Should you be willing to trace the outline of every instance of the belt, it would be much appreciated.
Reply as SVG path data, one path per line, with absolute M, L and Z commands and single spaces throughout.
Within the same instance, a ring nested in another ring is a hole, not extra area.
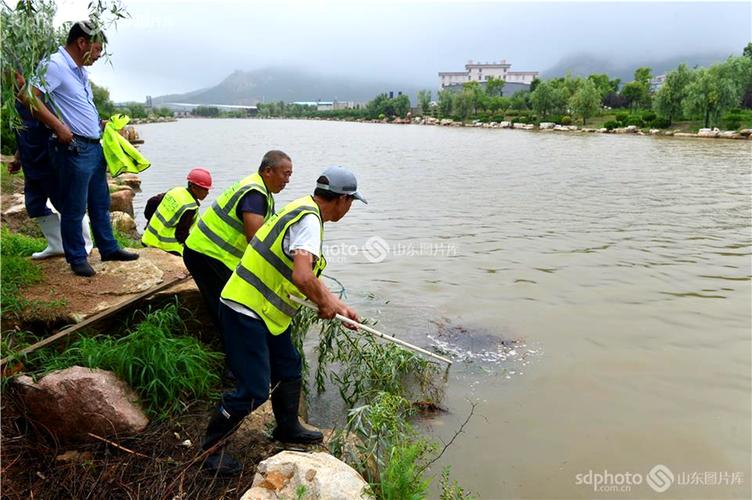
M 92 138 L 75 134 L 73 134 L 74 138 L 83 142 L 91 144 L 99 144 L 101 139 L 97 138 Z

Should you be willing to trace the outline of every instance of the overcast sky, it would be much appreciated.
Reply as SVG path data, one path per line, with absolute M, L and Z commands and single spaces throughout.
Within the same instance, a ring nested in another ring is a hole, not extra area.
M 423 2 L 283 2 L 265 3 L 206 1 L 129 1 L 124 2 L 131 16 L 108 33 L 111 66 L 101 61 L 90 68 L 93 81 L 109 88 L 114 101 L 144 100 L 145 96 L 188 91 L 215 85 L 234 70 L 255 70 L 269 65 L 292 66 L 348 77 L 437 87 L 437 71 L 463 70 L 467 60 L 492 61 L 506 59 L 513 69 L 543 71 L 566 57 L 578 54 L 605 56 L 615 61 L 637 62 L 679 55 L 718 53 L 739 54 L 752 37 L 752 2 L 632 3 L 594 2 L 515 3 Z M 58 16 L 60 21 L 85 18 L 87 1 L 60 0 Z

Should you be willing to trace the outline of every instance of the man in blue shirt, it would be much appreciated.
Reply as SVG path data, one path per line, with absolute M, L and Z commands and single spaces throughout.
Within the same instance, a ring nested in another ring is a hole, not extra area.
M 83 21 L 74 24 L 69 32 L 65 46 L 61 46 L 49 59 L 43 81 L 35 85 L 34 92 L 37 98 L 44 94 L 47 104 L 55 113 L 42 105 L 35 105 L 35 116 L 52 130 L 57 139 L 52 141 L 51 155 L 58 171 L 61 209 L 61 234 L 66 259 L 75 274 L 87 277 L 93 276 L 95 272 L 88 262 L 80 224 L 88 207 L 93 233 L 102 260 L 136 260 L 139 254 L 123 251 L 118 245 L 113 235 L 109 214 L 110 198 L 106 176 L 106 165 L 100 141 L 101 131 L 98 113 L 94 104 L 91 86 L 84 66 L 92 65 L 102 54 L 106 38 L 103 32 L 97 30 L 92 22 Z

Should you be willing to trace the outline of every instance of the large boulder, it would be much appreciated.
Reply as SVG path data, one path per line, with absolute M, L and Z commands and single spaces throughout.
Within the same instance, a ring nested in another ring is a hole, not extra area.
M 138 239 L 138 233 L 136 223 L 132 216 L 122 211 L 111 211 L 110 215 L 112 227 L 120 232 L 125 234 L 135 239 Z
M 114 178 L 115 183 L 117 184 L 129 186 L 135 190 L 140 190 L 141 184 L 141 178 L 136 174 L 126 173 L 118 176 Z
M 702 128 L 698 130 L 697 136 L 700 137 L 715 138 L 719 136 L 719 129 Z
M 26 411 L 33 421 L 37 422 L 62 441 L 93 440 L 87 433 L 92 433 L 102 437 L 133 434 L 143 431 L 150 422 L 139 406 L 137 396 L 127 384 L 119 379 L 112 372 L 75 366 L 59 371 L 50 373 L 36 383 L 28 376 L 20 376 L 16 382 L 22 396 Z
M 2 198 L 2 223 L 12 228 L 18 227 L 28 220 L 28 216 L 26 211 L 24 197 L 23 193 L 13 193 L 15 194 L 3 195 Z
M 289 451 L 284 451 L 259 463 L 252 487 L 242 496 L 240 500 L 263 500 L 300 498 L 307 499 L 349 500 L 371 498 L 367 492 L 368 483 L 351 467 L 327 453 L 322 452 L 308 453 Z M 298 495 L 303 490 L 302 496 Z
M 133 200 L 135 195 L 133 190 L 122 190 L 110 194 L 110 200 L 111 198 L 110 209 L 112 213 L 117 211 L 124 212 L 133 217 L 135 217 L 133 205 Z

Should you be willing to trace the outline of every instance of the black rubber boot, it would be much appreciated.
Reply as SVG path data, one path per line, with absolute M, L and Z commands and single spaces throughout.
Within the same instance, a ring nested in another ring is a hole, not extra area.
M 301 425 L 298 416 L 299 401 L 302 388 L 302 379 L 295 379 L 280 382 L 274 390 L 271 397 L 272 405 L 277 425 L 273 432 L 274 439 L 283 442 L 305 444 L 316 444 L 323 442 L 323 436 L 321 432 L 307 429 Z
M 202 444 L 202 449 L 207 450 L 234 431 L 242 419 L 234 416 L 225 411 L 220 405 L 215 411 L 208 425 L 205 438 Z M 202 465 L 202 469 L 213 474 L 221 476 L 231 476 L 239 474 L 242 470 L 242 465 L 233 457 L 222 448 L 220 448 L 208 456 Z

